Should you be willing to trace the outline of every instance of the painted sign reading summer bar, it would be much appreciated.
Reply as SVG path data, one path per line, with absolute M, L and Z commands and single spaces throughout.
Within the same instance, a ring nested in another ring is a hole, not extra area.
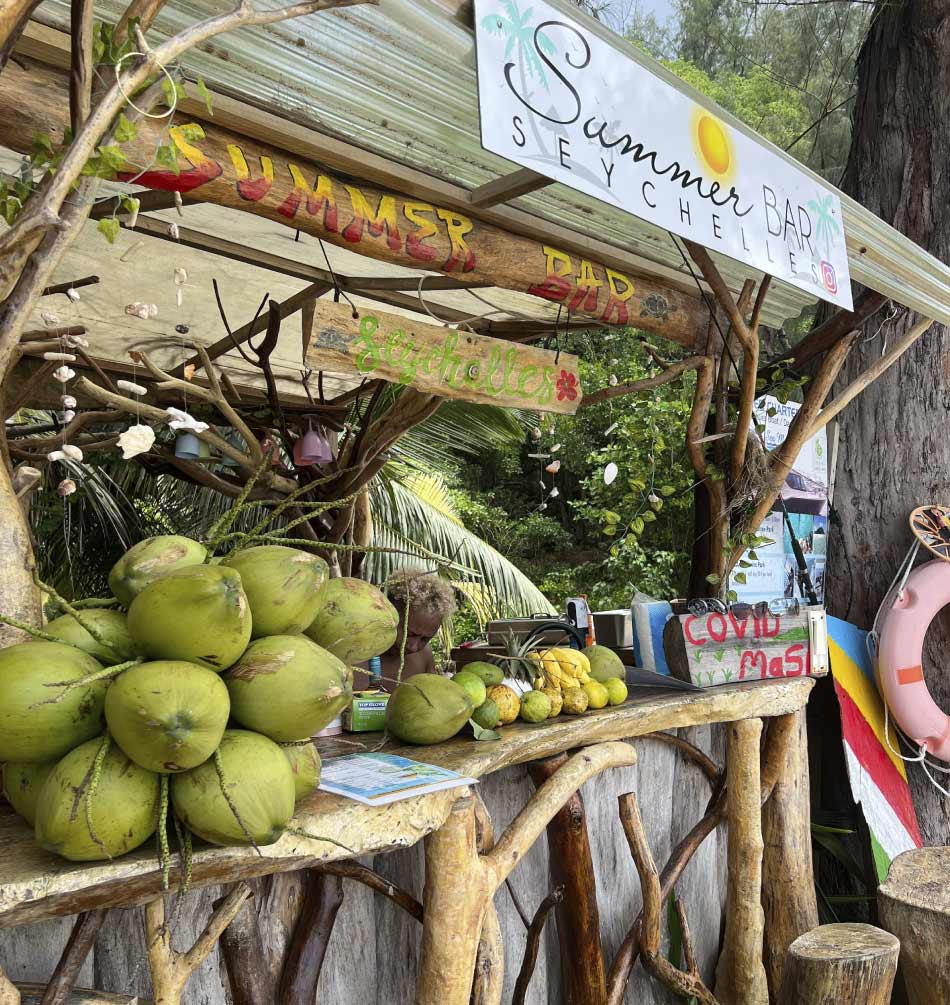
M 848 310 L 853 306 L 840 200 L 832 191 L 734 129 L 572 19 L 540 0 L 476 0 L 477 57 L 482 143 L 490 151 L 780 279 Z
M 361 311 L 359 318 L 353 318 L 349 305 L 316 302 L 307 361 L 313 368 L 383 379 L 447 398 L 566 414 L 575 413 L 582 399 L 577 356 L 521 345 L 465 331 L 416 322 L 405 317 L 377 311 Z

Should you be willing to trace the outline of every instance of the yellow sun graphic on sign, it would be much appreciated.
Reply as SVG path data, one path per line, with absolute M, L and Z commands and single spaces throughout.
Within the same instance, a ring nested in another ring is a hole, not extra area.
M 736 173 L 735 150 L 726 126 L 704 109 L 696 108 L 693 113 L 691 130 L 694 148 L 700 163 L 706 173 L 722 184 L 727 184 L 731 182 Z

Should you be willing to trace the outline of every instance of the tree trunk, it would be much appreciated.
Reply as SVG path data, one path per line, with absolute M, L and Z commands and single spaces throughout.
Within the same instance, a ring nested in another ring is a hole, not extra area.
M 946 502 L 950 473 L 950 443 L 943 428 L 950 377 L 950 342 L 945 328 L 938 325 L 842 413 L 834 503 L 841 520 L 828 549 L 827 602 L 832 613 L 867 629 L 912 539 L 906 522 L 912 507 L 929 502 Z M 950 29 L 945 0 L 914 0 L 897 4 L 880 4 L 859 58 L 853 140 L 842 188 L 864 205 L 945 263 L 950 260 L 950 177 L 945 168 L 950 152 Z M 882 325 L 883 313 L 870 320 L 852 350 L 839 380 L 849 381 L 880 357 L 885 338 L 890 345 L 918 319 L 910 313 Z M 908 771 L 925 843 L 944 844 L 950 823 L 949 803 L 931 787 L 921 771 Z M 927 636 L 924 668 L 934 700 L 945 708 L 950 704 L 950 677 L 941 671 L 950 639 L 950 621 L 944 613 Z
M 40 626 L 42 609 L 40 594 L 33 580 L 35 562 L 30 532 L 23 510 L 16 496 L 8 466 L 0 456 L 0 614 L 33 626 Z M 23 640 L 28 636 L 19 630 L 0 623 L 0 648 Z

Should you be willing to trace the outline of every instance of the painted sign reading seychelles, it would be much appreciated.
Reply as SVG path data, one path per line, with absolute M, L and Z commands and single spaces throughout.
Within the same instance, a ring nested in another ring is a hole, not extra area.
M 485 148 L 548 177 L 593 196 L 845 308 L 853 306 L 840 201 L 835 193 L 779 156 L 740 133 L 577 22 L 541 0 L 476 0 L 478 76 L 482 141 Z

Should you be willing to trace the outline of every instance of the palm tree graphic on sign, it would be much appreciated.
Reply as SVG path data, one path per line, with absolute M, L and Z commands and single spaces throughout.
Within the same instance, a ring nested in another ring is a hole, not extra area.
M 816 216 L 816 230 L 815 235 L 818 242 L 824 241 L 825 253 L 826 257 L 830 257 L 831 244 L 836 243 L 840 230 L 839 224 L 834 217 L 833 206 L 833 196 L 829 194 L 823 197 L 819 195 L 814 199 L 808 202 L 808 207 Z
M 545 89 L 548 89 L 547 79 L 535 47 L 535 29 L 531 21 L 533 6 L 521 12 L 516 0 L 503 0 L 502 6 L 505 13 L 497 13 L 485 16 L 482 22 L 483 27 L 491 34 L 498 34 L 506 38 L 505 59 L 511 59 L 516 47 L 518 53 L 517 60 L 523 83 L 525 70 L 532 79 L 537 78 Z M 556 52 L 556 46 L 547 35 L 540 31 L 537 35 L 537 47 L 549 56 Z

